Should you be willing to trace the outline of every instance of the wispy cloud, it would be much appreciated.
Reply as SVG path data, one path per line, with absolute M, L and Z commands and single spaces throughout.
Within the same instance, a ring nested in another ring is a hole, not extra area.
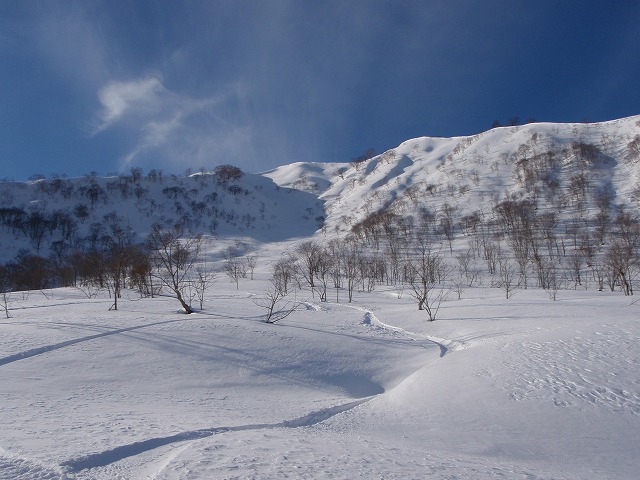
M 163 87 L 159 78 L 152 77 L 126 82 L 112 81 L 98 91 L 98 97 L 103 109 L 100 115 L 100 119 L 95 134 L 107 128 L 128 113 L 133 114 L 143 114 L 150 115 L 155 113 L 162 108 L 163 98 L 169 94 Z
M 148 163 L 151 157 L 156 164 L 175 168 L 219 163 L 223 158 L 237 158 L 242 155 L 242 150 L 252 144 L 252 129 L 238 115 L 238 105 L 243 103 L 244 91 L 240 83 L 227 88 L 216 95 L 200 98 L 181 93 L 171 91 L 164 86 L 160 77 L 156 75 L 127 81 L 111 81 L 96 92 L 102 108 L 98 114 L 93 134 L 97 135 L 108 130 L 123 128 L 134 136 L 130 147 L 120 160 L 120 170 L 126 169 L 130 165 Z

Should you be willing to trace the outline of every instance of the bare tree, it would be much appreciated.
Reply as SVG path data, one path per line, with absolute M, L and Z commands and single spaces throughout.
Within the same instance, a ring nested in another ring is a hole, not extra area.
M 546 259 L 539 255 L 536 255 L 536 265 L 538 272 L 539 286 L 546 290 L 551 300 L 555 301 L 557 298 L 557 294 L 563 283 L 561 277 L 557 261 L 553 259 Z
M 321 245 L 311 239 L 298 244 L 294 252 L 299 256 L 300 266 L 299 271 L 301 275 L 307 282 L 313 293 L 315 285 L 314 280 L 318 268 L 318 264 L 321 260 L 323 253 Z
M 439 215 L 439 221 L 440 227 L 448 242 L 449 246 L 450 253 L 453 254 L 452 243 L 455 238 L 455 222 L 456 208 L 452 206 L 445 202 L 445 204 L 443 205 Z
M 214 170 L 215 175 L 216 174 L 218 182 L 223 184 L 240 179 L 244 175 L 241 169 L 232 165 L 225 164 L 217 166 Z
M 14 260 L 7 265 L 11 287 L 17 291 L 26 290 L 44 290 L 51 287 L 54 277 L 54 273 L 52 270 L 51 263 L 48 259 L 32 254 L 25 250 L 20 252 Z
M 359 256 L 359 264 L 361 283 L 362 291 L 371 292 L 374 290 L 377 278 L 377 268 L 376 261 L 375 257 L 363 254 Z
M 229 248 L 225 255 L 226 259 L 223 266 L 223 269 L 232 282 L 236 284 L 237 290 L 239 287 L 239 279 L 247 277 L 248 268 L 247 263 L 239 256 L 239 252 L 233 248 Z
M 615 220 L 615 228 L 617 236 L 627 245 L 633 250 L 640 247 L 640 219 L 633 215 L 623 211 L 619 213 Z
M 281 288 L 281 284 L 279 280 L 272 276 L 270 287 L 264 292 L 262 296 L 254 298 L 254 303 L 258 306 L 266 310 L 265 318 L 265 322 L 273 324 L 285 318 L 295 311 L 302 303 L 294 299 L 290 299 L 290 292 L 286 292 Z
M 36 210 L 29 215 L 23 223 L 23 227 L 25 234 L 29 237 L 34 248 L 39 252 L 43 240 L 49 228 L 49 220 L 45 214 Z
M 554 212 L 545 212 L 535 217 L 536 229 L 540 234 L 542 238 L 546 243 L 548 255 L 552 257 L 554 250 L 554 246 L 557 242 L 555 231 L 558 223 L 557 216 Z
M 531 258 L 530 251 L 531 237 L 527 236 L 524 231 L 517 231 L 510 235 L 509 236 L 507 241 L 512 250 L 519 269 L 519 279 L 518 283 L 527 289 L 527 268 Z
M 292 287 L 297 282 L 296 278 L 297 272 L 296 274 L 295 260 L 289 256 L 285 256 L 277 261 L 272 267 L 272 279 L 275 288 L 282 291 L 282 293 L 286 295 Z
M 255 255 L 250 255 L 246 257 L 246 265 L 250 273 L 250 277 L 252 281 L 254 278 L 254 273 L 255 269 L 257 266 L 257 256 Z
M 458 267 L 461 283 L 463 278 L 465 279 L 464 286 L 472 287 L 479 280 L 481 273 L 479 268 L 477 268 L 474 261 L 473 251 L 470 247 L 466 252 L 456 255 L 456 259 L 458 263 Z
M 199 306 L 200 310 L 203 310 L 204 306 L 205 293 L 211 286 L 215 280 L 216 273 L 208 267 L 206 263 L 197 267 L 194 277 L 191 282 L 192 287 L 199 302 Z
M 501 248 L 499 243 L 489 242 L 484 244 L 483 252 L 485 260 L 486 260 L 489 274 L 492 275 L 496 274 L 498 267 L 499 259 L 503 256 Z
M 150 256 L 148 250 L 142 245 L 132 249 L 129 261 L 129 265 L 128 278 L 130 287 L 137 289 L 141 296 L 151 296 L 153 299 L 154 293 L 153 277 L 152 275 L 153 271 Z
M 156 271 L 154 275 L 171 292 L 171 296 L 177 299 L 186 314 L 193 313 L 193 308 L 185 301 L 185 290 L 189 284 L 189 276 L 199 257 L 202 240 L 201 235 L 188 234 L 183 225 L 179 224 L 170 229 L 166 229 L 156 223 L 152 229 L 148 241 Z
M 329 273 L 332 283 L 336 293 L 336 303 L 339 303 L 339 292 L 342 285 L 342 259 L 340 255 L 336 253 L 335 255 L 332 255 L 332 261 Z
M 4 310 L 6 318 L 10 318 L 9 308 L 10 304 L 10 293 L 11 289 L 8 269 L 4 265 L 0 265 L 0 307 Z
M 291 257 L 286 257 L 279 260 L 273 265 L 269 288 L 264 292 L 262 296 L 258 297 L 253 300 L 256 305 L 266 310 L 265 323 L 275 323 L 287 317 L 301 305 L 301 302 L 290 299 L 290 295 L 295 293 L 296 289 L 301 287 L 298 282 L 297 286 L 295 281 L 296 269 L 295 260 Z
M 254 298 L 253 301 L 256 305 L 266 310 L 265 319 L 265 323 L 275 323 L 284 318 L 293 312 L 294 308 L 279 308 L 280 304 L 286 296 L 282 291 L 276 288 L 271 288 L 264 292 L 262 296 Z M 288 307 L 289 303 L 285 306 Z
M 122 225 L 121 220 L 116 214 L 105 216 L 106 224 L 106 232 L 101 241 L 104 251 L 101 257 L 104 263 L 103 270 L 103 279 L 110 293 L 113 293 L 114 303 L 109 309 L 118 310 L 118 300 L 121 296 L 122 287 L 125 280 L 127 271 L 129 267 L 133 248 L 132 244 L 133 232 L 130 227 Z
M 327 292 L 331 277 L 331 271 L 333 266 L 334 260 L 329 251 L 323 249 L 321 255 L 317 264 L 316 273 L 315 273 L 317 282 L 316 285 L 316 289 L 322 302 L 327 302 Z
M 515 269 L 509 260 L 504 254 L 500 256 L 498 268 L 498 277 L 497 286 L 504 291 L 507 299 L 511 298 L 514 294 L 517 287 L 517 283 L 515 279 L 516 275 Z
M 610 224 L 610 217 L 608 212 L 602 212 L 602 211 L 595 215 L 595 237 L 599 247 L 605 243 L 606 239 L 609 234 Z
M 443 286 L 448 274 L 448 269 L 441 254 L 432 251 L 428 244 L 419 237 L 412 248 L 412 251 L 406 262 L 405 269 L 406 280 L 410 287 L 412 296 L 418 301 L 418 309 L 426 311 L 430 321 L 436 320 L 441 303 L 445 300 L 449 292 Z
M 353 292 L 361 280 L 359 264 L 360 253 L 357 246 L 355 239 L 351 239 L 345 242 L 345 247 L 340 256 L 341 271 L 347 288 L 348 300 L 350 304 L 353 300 Z
M 637 264 L 637 259 L 633 253 L 632 246 L 621 240 L 616 240 L 610 247 L 605 257 L 605 262 L 609 270 L 611 278 L 609 282 L 612 292 L 615 284 L 618 284 L 625 295 L 633 295 L 633 278 L 634 270 Z
M 603 263 L 599 262 L 594 262 L 591 267 L 593 277 L 596 282 L 598 286 L 598 291 L 603 291 L 606 278 L 607 268 Z
M 102 269 L 102 255 L 100 252 L 93 250 L 86 252 L 79 250 L 74 250 L 70 255 L 69 260 L 75 273 L 76 279 L 76 287 L 81 291 L 89 298 L 94 298 L 104 286 L 104 281 Z

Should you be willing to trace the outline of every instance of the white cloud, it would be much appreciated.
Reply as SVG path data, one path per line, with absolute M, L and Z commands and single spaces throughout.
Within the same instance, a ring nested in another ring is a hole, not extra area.
M 242 114 L 247 93 L 242 83 L 238 83 L 213 96 L 198 98 L 171 91 L 164 86 L 159 75 L 127 81 L 112 81 L 103 86 L 97 93 L 102 108 L 97 117 L 94 136 L 109 129 L 117 130 L 124 127 L 125 136 L 134 135 L 133 142 L 118 164 L 122 171 L 134 164 L 154 163 L 154 169 L 159 166 L 179 168 L 206 166 L 225 161 L 230 162 L 248 155 L 254 141 L 248 118 Z
M 96 130 L 96 133 L 105 129 L 124 116 L 127 112 L 140 114 L 144 113 L 151 114 L 155 112 L 162 107 L 162 97 L 168 94 L 157 77 L 150 77 L 144 79 L 126 82 L 120 82 L 114 81 L 109 83 L 98 91 L 98 97 L 103 108 L 103 110 L 100 115 L 100 122 Z

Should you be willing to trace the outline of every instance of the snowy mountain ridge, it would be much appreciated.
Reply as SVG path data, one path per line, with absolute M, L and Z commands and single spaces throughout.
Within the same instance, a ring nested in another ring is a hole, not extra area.
M 622 207 L 637 210 L 640 197 L 640 115 L 601 123 L 575 124 L 537 123 L 511 127 L 498 127 L 472 136 L 444 138 L 422 137 L 405 141 L 397 147 L 358 164 L 325 163 L 321 164 L 298 163 L 280 167 L 265 174 L 281 185 L 316 193 L 326 202 L 328 230 L 347 230 L 373 212 L 389 209 L 401 215 L 416 214 L 422 207 L 436 211 L 446 202 L 457 209 L 460 216 L 479 212 L 484 215 L 490 214 L 491 208 L 502 200 L 512 198 L 534 198 L 543 209 L 559 201 L 560 207 L 571 200 L 571 181 L 577 182 L 578 175 L 583 174 L 590 190 L 585 208 L 593 207 L 597 196 L 606 191 L 613 201 Z

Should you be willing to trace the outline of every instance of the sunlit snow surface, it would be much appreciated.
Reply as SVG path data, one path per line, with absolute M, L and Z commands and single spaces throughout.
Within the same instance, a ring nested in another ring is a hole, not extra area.
M 629 297 L 601 292 L 561 291 L 555 303 L 541 290 L 520 291 L 508 301 L 499 290 L 467 288 L 460 301 L 451 297 L 442 307 L 439 320 L 429 323 L 405 293 L 382 287 L 371 293 L 357 293 L 354 304 L 323 303 L 303 293 L 304 307 L 277 325 L 264 324 L 252 298 L 266 288 L 267 267 L 277 248 L 273 247 L 254 280 L 243 279 L 239 290 L 219 276 L 204 312 L 188 316 L 176 313 L 178 303 L 166 298 L 142 299 L 127 291 L 118 311 L 109 311 L 109 298 L 87 299 L 79 290 L 67 289 L 12 295 L 11 319 L 0 319 L 0 479 L 422 478 L 463 479 L 523 478 L 536 479 L 635 479 L 640 468 L 640 305 L 630 305 Z

